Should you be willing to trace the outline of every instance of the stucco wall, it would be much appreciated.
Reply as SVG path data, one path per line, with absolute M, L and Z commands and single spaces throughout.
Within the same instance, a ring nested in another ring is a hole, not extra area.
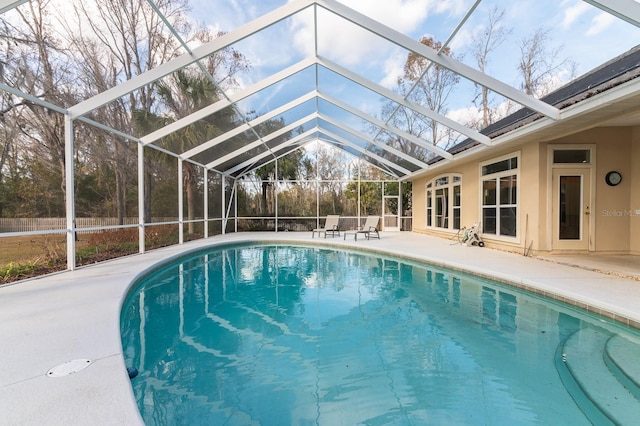
M 630 156 L 631 170 L 629 174 L 631 178 L 630 181 L 630 209 L 636 214 L 630 218 L 630 250 L 631 254 L 640 255 L 640 127 L 636 127 L 632 129 L 631 140 L 631 152 Z
M 632 129 L 627 127 L 603 127 L 589 130 L 554 141 L 553 143 L 569 143 L 596 144 L 595 174 L 594 178 L 595 188 L 595 198 L 592 202 L 592 212 L 595 228 L 594 250 L 598 252 L 615 253 L 627 253 L 630 248 L 630 240 L 629 236 L 630 224 L 631 164 L 631 143 Z M 614 187 L 607 185 L 605 181 L 606 174 L 613 170 L 619 171 L 623 177 L 622 183 Z
M 596 145 L 596 151 L 592 176 L 594 198 L 591 207 L 594 234 L 592 247 L 595 251 L 605 253 L 640 253 L 640 169 L 640 128 L 609 127 L 592 129 L 545 143 L 530 143 L 524 146 L 501 149 L 496 149 L 467 161 L 457 161 L 430 174 L 414 180 L 413 193 L 413 225 L 414 231 L 451 237 L 454 232 L 435 229 L 425 229 L 425 186 L 427 182 L 443 174 L 452 173 L 462 173 L 462 208 L 461 223 L 465 227 L 481 219 L 479 182 L 480 176 L 479 163 L 498 158 L 507 154 L 520 153 L 519 176 L 519 209 L 518 238 L 514 240 L 494 238 L 484 235 L 485 242 L 490 246 L 511 251 L 529 251 L 534 254 L 551 250 L 551 199 L 547 192 L 549 188 L 550 170 L 548 155 L 549 144 L 565 144 Z M 614 188 L 605 184 L 605 174 L 612 170 L 618 170 L 623 175 L 623 182 Z
M 449 167 L 445 167 L 432 174 L 413 180 L 413 230 L 417 232 L 450 237 L 456 232 L 434 228 L 425 229 L 425 185 L 431 180 L 445 174 L 458 173 L 462 175 L 461 201 L 461 225 L 468 227 L 475 222 L 481 221 L 480 198 L 480 163 L 498 158 L 505 155 L 520 154 L 519 175 L 519 208 L 518 239 L 496 239 L 486 235 L 482 237 L 488 245 L 510 251 L 523 252 L 525 247 L 530 247 L 532 251 L 538 250 L 539 239 L 537 235 L 539 224 L 540 210 L 545 208 L 545 203 L 541 201 L 539 188 L 541 178 L 545 183 L 546 175 L 546 168 L 541 174 L 540 165 L 543 161 L 540 157 L 538 144 L 531 144 L 524 147 L 500 149 L 496 149 L 472 161 L 463 162 L 457 161 Z M 529 185 L 533 183 L 535 191 L 522 190 L 525 181 Z M 527 241 L 525 246 L 525 229 Z
M 479 196 L 478 183 L 479 171 L 476 163 L 468 163 L 456 163 L 455 166 L 444 168 L 431 175 L 414 180 L 413 185 L 413 230 L 417 232 L 425 232 L 426 217 L 425 185 L 431 180 L 445 174 L 454 173 L 458 173 L 462 175 L 461 199 L 461 225 L 468 227 L 479 220 Z M 452 233 L 447 231 L 443 231 L 436 229 L 430 229 L 427 233 L 447 235 Z

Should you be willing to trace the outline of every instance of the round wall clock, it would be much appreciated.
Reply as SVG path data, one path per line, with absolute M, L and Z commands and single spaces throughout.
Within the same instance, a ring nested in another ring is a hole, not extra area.
M 620 173 L 616 171 L 611 171 L 606 174 L 605 179 L 606 183 L 611 186 L 615 186 L 617 185 L 621 182 L 622 178 L 622 177 Z

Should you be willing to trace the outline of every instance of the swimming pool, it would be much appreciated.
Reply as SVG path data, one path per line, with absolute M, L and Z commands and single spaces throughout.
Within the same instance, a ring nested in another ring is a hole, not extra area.
M 586 424 L 635 419 L 640 411 L 633 370 L 640 339 L 636 332 L 573 308 L 493 282 L 399 258 L 317 247 L 282 245 L 239 245 L 198 253 L 158 269 L 142 279 L 128 297 L 122 311 L 121 330 L 126 363 L 141 373 L 131 381 L 141 414 L 148 425 L 177 424 L 317 424 L 335 425 L 374 424 Z

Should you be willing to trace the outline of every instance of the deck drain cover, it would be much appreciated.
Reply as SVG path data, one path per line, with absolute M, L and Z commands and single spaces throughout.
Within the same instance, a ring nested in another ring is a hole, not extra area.
M 91 364 L 91 360 L 87 359 L 76 359 L 64 363 L 54 367 L 50 369 L 47 373 L 47 377 L 62 377 L 67 376 L 71 374 L 76 373 L 86 368 Z

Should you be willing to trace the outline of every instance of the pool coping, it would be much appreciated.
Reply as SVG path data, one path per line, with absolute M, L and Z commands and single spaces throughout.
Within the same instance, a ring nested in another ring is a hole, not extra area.
M 143 424 L 136 406 L 123 358 L 119 328 L 120 310 L 129 292 L 142 276 L 172 260 L 210 247 L 249 243 L 282 244 L 286 243 L 360 250 L 376 254 L 386 254 L 423 262 L 490 279 L 566 303 L 614 320 L 629 327 L 640 328 L 640 285 L 638 281 L 489 249 L 453 244 L 448 240 L 409 232 L 381 234 L 382 240 L 312 239 L 310 233 L 281 232 L 228 234 L 169 247 L 52 275 L 0 287 L 0 341 L 13 350 L 0 352 L 0 412 L 9 424 L 96 424 L 100 425 Z M 48 370 L 73 359 L 91 359 L 91 365 L 82 371 L 59 378 L 46 377 Z

